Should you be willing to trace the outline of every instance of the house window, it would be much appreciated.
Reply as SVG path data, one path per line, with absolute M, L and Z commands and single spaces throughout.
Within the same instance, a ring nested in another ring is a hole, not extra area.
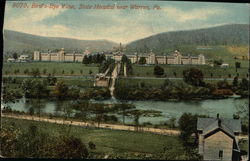
M 220 150 L 219 153 L 219 157 L 220 159 L 223 158 L 223 150 Z

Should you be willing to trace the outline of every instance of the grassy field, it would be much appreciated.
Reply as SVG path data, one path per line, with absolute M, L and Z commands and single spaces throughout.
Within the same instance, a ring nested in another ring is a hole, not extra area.
M 72 135 L 79 138 L 87 145 L 90 140 L 96 145 L 96 149 L 90 151 L 98 154 L 111 154 L 115 153 L 127 157 L 126 155 L 133 156 L 136 158 L 136 154 L 140 153 L 152 154 L 156 155 L 163 152 L 163 147 L 167 145 L 171 146 L 179 151 L 180 155 L 183 153 L 183 148 L 177 136 L 167 136 L 148 133 L 123 131 L 103 129 L 88 129 L 86 128 L 73 126 L 71 129 L 70 135 Z M 69 128 L 65 125 L 60 125 L 49 123 L 40 122 L 24 120 L 20 120 L 8 118 L 3 118 L 3 126 L 8 125 L 8 123 L 12 122 L 23 131 L 26 131 L 30 125 L 34 125 L 38 127 L 38 129 L 45 133 L 49 133 L 52 136 L 58 136 L 63 133 L 67 133 L 66 132 Z
M 92 75 L 98 73 L 99 70 L 97 65 L 93 64 L 94 65 L 86 65 L 79 63 L 69 63 L 51 62 L 32 62 L 28 63 L 4 63 L 3 66 L 3 74 L 6 74 L 6 70 L 9 74 L 13 74 L 15 70 L 19 70 L 19 73 L 16 74 L 24 74 L 24 70 L 28 69 L 30 72 L 32 68 L 36 69 L 37 68 L 39 69 L 41 74 L 43 74 L 44 70 L 46 70 L 46 73 L 45 74 L 53 73 L 56 75 L 62 75 L 64 70 L 64 75 L 90 75 L 90 70 L 92 73 Z M 81 72 L 82 69 L 82 74 Z
M 176 77 L 182 77 L 183 75 L 183 70 L 185 70 L 189 68 L 197 68 L 201 70 L 203 72 L 204 76 L 205 77 L 209 78 L 211 77 L 211 73 L 213 73 L 213 78 L 229 78 L 229 74 L 231 74 L 231 78 L 232 78 L 237 75 L 238 72 L 239 73 L 239 77 L 242 78 L 246 77 L 246 76 L 248 72 L 248 67 L 243 67 L 237 70 L 237 72 L 236 71 L 235 67 L 222 68 L 220 67 L 213 67 L 206 65 L 159 65 L 164 68 L 165 73 L 167 77 L 175 77 L 174 72 L 176 73 Z M 144 77 L 154 77 L 154 66 L 142 66 L 133 64 L 133 76 Z
M 94 83 L 92 78 L 68 78 L 64 77 L 66 78 L 57 78 L 57 81 L 61 81 L 66 82 L 64 83 L 70 86 L 87 87 L 92 87 Z M 37 79 L 44 80 L 48 78 L 26 78 L 18 77 L 14 77 L 16 81 L 15 83 L 6 83 L 6 85 L 10 86 L 12 88 L 20 88 L 20 86 L 23 80 L 26 79 Z
M 70 86 L 73 85 L 71 86 L 86 87 L 92 87 L 94 83 L 93 79 L 77 78 L 58 78 L 57 80 L 59 81 L 60 80 L 64 82 L 66 82 L 64 83 Z
M 133 79 L 121 78 L 117 80 L 119 81 L 118 82 L 122 84 L 125 84 L 130 87 L 137 87 L 141 85 L 142 84 L 144 84 L 145 87 L 151 87 L 158 88 L 162 87 L 162 84 L 163 86 L 165 80 L 163 79 Z M 182 79 L 180 80 L 170 80 L 171 82 L 176 83 L 185 83 Z M 203 82 L 210 83 L 216 83 L 220 80 L 206 80 Z M 230 84 L 232 84 L 233 81 L 232 80 L 228 80 L 226 81 Z

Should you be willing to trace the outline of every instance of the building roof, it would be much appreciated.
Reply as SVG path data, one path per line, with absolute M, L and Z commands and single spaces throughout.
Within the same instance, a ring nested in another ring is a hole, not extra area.
M 211 131 L 212 129 L 216 129 L 218 125 L 218 119 L 216 118 L 198 118 L 197 125 L 197 130 L 201 130 L 205 132 Z M 241 124 L 240 120 L 236 119 L 221 118 L 221 126 L 222 128 L 230 133 L 231 132 L 236 132 L 240 133 L 241 131 Z
M 29 55 L 20 55 L 20 57 L 29 57 Z
M 223 131 L 232 138 L 234 138 L 235 137 L 234 132 L 222 123 L 220 123 L 218 122 L 222 120 L 216 119 L 214 122 L 203 130 L 203 134 L 205 137 L 209 136 L 215 132 L 218 131 L 222 130 Z

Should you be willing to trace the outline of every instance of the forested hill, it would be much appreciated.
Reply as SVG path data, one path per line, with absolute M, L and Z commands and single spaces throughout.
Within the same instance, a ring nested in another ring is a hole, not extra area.
M 138 40 L 132 42 L 127 45 L 127 52 L 134 52 L 136 51 L 141 52 L 148 51 L 152 49 L 157 53 L 167 52 L 173 50 L 177 49 L 182 46 L 203 46 L 226 45 L 248 45 L 249 33 L 249 24 L 230 24 L 232 25 L 227 25 L 215 27 L 200 29 L 194 30 L 178 31 L 162 33 Z
M 91 50 L 92 51 L 96 51 L 109 50 L 116 46 L 118 46 L 116 43 L 105 40 L 82 40 L 65 38 L 52 37 L 48 37 L 38 36 L 30 34 L 8 30 L 4 30 L 4 51 L 15 51 L 19 52 L 26 51 L 43 50 L 47 50 L 49 49 L 51 50 L 63 48 L 70 50 L 84 50 L 87 48 Z M 83 34 L 83 39 L 84 39 L 84 35 Z

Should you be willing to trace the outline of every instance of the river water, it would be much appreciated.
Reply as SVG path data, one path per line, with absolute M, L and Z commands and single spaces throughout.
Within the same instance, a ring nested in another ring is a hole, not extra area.
M 248 104 L 248 99 L 244 99 L 226 98 L 228 99 L 208 100 L 203 100 L 181 101 L 175 102 L 167 101 L 129 101 L 125 102 L 135 105 L 137 109 L 150 110 L 157 110 L 162 112 L 163 117 L 153 117 L 155 118 L 144 117 L 140 118 L 140 123 L 145 122 L 150 122 L 156 124 L 169 120 L 170 118 L 174 118 L 178 119 L 185 112 L 189 112 L 195 114 L 201 114 L 208 115 L 211 117 L 216 117 L 216 114 L 219 113 L 221 117 L 228 118 L 232 118 L 233 114 L 237 112 L 237 106 L 243 104 L 247 102 Z M 41 100 L 42 107 L 41 112 L 45 113 L 60 114 L 61 108 L 60 110 L 60 105 L 68 102 L 67 101 L 59 102 L 57 101 Z M 9 104 L 12 109 L 15 110 L 28 112 L 31 106 L 30 102 L 34 101 L 34 99 L 26 99 L 24 98 L 19 100 L 19 101 L 15 103 Z M 115 99 L 109 99 L 111 100 L 99 101 L 91 101 L 94 103 L 101 103 L 110 104 L 121 103 Z M 132 118 L 126 118 L 126 122 L 129 123 L 133 122 Z M 35 112 L 39 111 L 34 106 Z

